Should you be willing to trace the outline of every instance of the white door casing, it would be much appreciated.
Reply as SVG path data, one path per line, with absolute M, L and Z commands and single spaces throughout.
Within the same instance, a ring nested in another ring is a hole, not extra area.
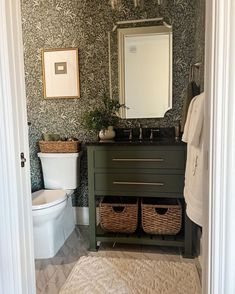
M 233 247 L 235 243 L 235 236 L 234 232 L 235 224 L 235 198 L 234 196 L 235 186 L 235 90 L 235 5 L 234 0 L 207 0 L 206 25 L 206 78 L 205 82 L 206 88 L 207 105 L 206 112 L 206 121 L 207 131 L 210 124 L 210 132 L 207 132 L 207 140 L 209 155 L 209 168 L 208 176 L 209 186 L 207 190 L 209 198 L 205 197 L 204 208 L 204 214 L 206 222 L 204 233 L 204 242 L 203 250 L 204 256 L 203 279 L 203 293 L 208 294 L 235 294 L 235 281 L 234 277 L 235 267 L 235 252 Z
M 204 188 L 203 211 L 203 221 L 202 246 L 202 294 L 211 294 L 210 289 L 210 281 L 209 283 L 208 278 L 210 271 L 210 242 L 211 242 L 209 234 L 211 224 L 210 222 L 211 218 L 210 211 L 211 192 L 210 189 L 211 183 L 209 167 L 209 162 L 211 162 L 211 140 L 212 142 L 211 133 L 211 109 L 213 102 L 213 86 L 212 75 L 214 71 L 214 55 L 213 48 L 214 44 L 215 32 L 214 26 L 215 20 L 214 18 L 215 12 L 213 0 L 207 0 L 206 2 L 205 33 L 206 31 L 205 41 L 205 84 L 205 108 L 204 110 L 205 114 L 204 129 L 205 151 L 205 161 L 204 166 L 205 170 L 204 177 Z
M 29 154 L 27 124 L 23 53 L 23 47 L 21 27 L 20 0 L 0 0 L 0 90 L 0 204 L 0 230 L 1 234 L 0 238 L 0 294 L 31 294 L 35 293 L 35 268 L 34 263 L 32 213 L 30 180 L 29 169 Z M 23 152 L 27 161 L 24 168 L 21 168 L 20 153 Z
M 235 243 L 234 224 L 235 199 L 234 195 L 235 187 L 235 151 L 235 53 L 235 4 L 233 0 L 207 0 L 207 26 L 206 81 L 207 105 L 211 112 L 211 119 L 209 115 L 207 121 L 211 127 L 211 131 L 208 135 L 210 145 L 209 152 L 209 199 L 206 210 L 208 223 L 207 228 L 203 233 L 204 237 L 204 263 L 209 272 L 203 283 L 204 294 L 229 294 L 235 293 L 235 252 L 231 246 Z M 31 208 L 31 202 L 29 176 L 29 164 L 25 102 L 23 55 L 21 31 L 20 6 L 20 0 L 0 0 L 0 129 L 0 229 L 1 234 L 0 249 L 0 294 L 15 294 L 21 293 L 28 294 L 35 294 Z M 25 169 L 20 167 L 20 151 L 24 151 L 27 160 Z

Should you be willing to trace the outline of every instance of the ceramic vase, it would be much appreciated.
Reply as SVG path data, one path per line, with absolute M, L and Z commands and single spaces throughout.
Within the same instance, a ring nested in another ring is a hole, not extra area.
M 109 126 L 108 128 L 100 131 L 99 133 L 99 137 L 101 141 L 109 140 L 113 140 L 116 134 L 113 128 L 113 126 Z

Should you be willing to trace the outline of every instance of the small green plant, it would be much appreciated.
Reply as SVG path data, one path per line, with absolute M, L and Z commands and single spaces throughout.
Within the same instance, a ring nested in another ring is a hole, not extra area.
M 102 104 L 94 109 L 84 114 L 82 120 L 83 124 L 86 129 L 99 131 L 102 130 L 106 129 L 110 126 L 115 126 L 117 123 L 119 119 L 117 113 L 121 107 L 124 107 L 124 105 L 120 104 L 118 100 L 112 100 L 106 96 L 105 95 L 102 99 Z

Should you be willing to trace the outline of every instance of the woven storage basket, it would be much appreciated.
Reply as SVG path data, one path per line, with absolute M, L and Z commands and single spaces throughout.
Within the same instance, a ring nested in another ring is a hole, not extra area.
M 41 152 L 46 153 L 76 153 L 80 151 L 80 143 L 77 141 L 39 141 L 39 147 Z
M 113 232 L 132 233 L 136 231 L 138 222 L 138 198 L 131 198 L 122 197 L 122 199 L 119 197 L 105 197 L 100 203 L 100 207 L 99 211 L 100 215 L 100 224 L 103 230 Z
M 141 203 L 142 221 L 142 227 L 145 232 L 150 234 L 177 235 L 181 229 L 182 221 L 182 208 L 180 203 L 178 200 L 170 199 L 162 199 L 157 198 L 153 199 L 142 199 Z

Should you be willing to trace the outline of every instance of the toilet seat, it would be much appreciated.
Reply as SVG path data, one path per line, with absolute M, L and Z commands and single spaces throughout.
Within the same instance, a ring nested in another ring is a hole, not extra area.
M 63 202 L 68 198 L 69 194 L 67 190 L 40 190 L 33 193 L 32 194 L 32 209 L 33 211 L 47 209 L 51 207 L 55 206 Z

